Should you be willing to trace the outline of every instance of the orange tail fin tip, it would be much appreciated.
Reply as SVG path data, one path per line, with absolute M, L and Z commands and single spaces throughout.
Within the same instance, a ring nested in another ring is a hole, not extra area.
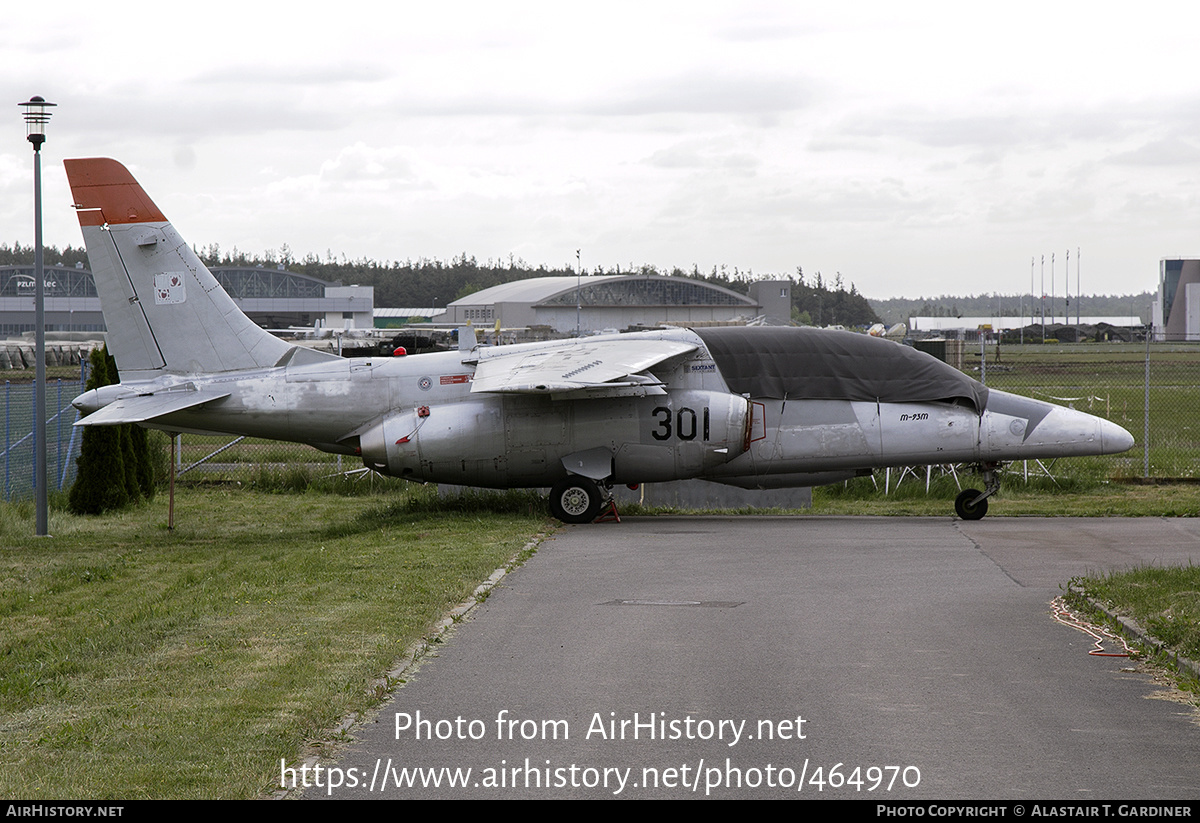
M 151 222 L 167 222 L 165 217 L 126 168 L 119 162 L 106 158 L 64 159 L 64 164 L 81 226 L 92 226 L 108 224 L 127 224 Z

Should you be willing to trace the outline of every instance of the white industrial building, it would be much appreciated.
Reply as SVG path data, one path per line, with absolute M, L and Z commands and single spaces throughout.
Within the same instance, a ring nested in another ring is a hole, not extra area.
M 563 276 L 519 280 L 485 289 L 449 303 L 446 311 L 436 322 L 458 325 L 493 326 L 498 323 L 502 328 L 548 327 L 560 332 L 586 332 L 670 323 L 682 325 L 718 322 L 747 322 L 758 318 L 781 324 L 790 321 L 791 301 L 789 281 L 761 281 L 751 284 L 751 297 L 701 281 L 688 278 L 638 274 L 575 277 Z
M 1057 315 L 1052 317 L 1048 315 L 1044 319 L 1040 316 L 1033 317 L 999 316 L 926 317 L 914 316 L 909 318 L 909 331 L 913 333 L 927 333 L 953 331 L 973 331 L 983 328 L 988 328 L 993 331 L 1013 331 L 1044 323 L 1048 325 L 1107 325 L 1134 328 L 1144 326 L 1142 320 L 1137 315 L 1119 316 L 1083 316 L 1077 320 L 1074 316 Z
M 1152 318 L 1155 339 L 1169 341 L 1191 341 L 1200 340 L 1200 259 L 1161 259 L 1158 293 L 1153 303 Z

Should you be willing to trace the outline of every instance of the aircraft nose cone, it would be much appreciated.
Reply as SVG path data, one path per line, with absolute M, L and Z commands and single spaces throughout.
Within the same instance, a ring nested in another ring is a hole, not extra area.
M 1133 447 L 1134 441 L 1132 434 L 1122 427 L 1108 420 L 1101 420 L 1101 437 L 1103 453 L 1113 454 L 1126 451 Z

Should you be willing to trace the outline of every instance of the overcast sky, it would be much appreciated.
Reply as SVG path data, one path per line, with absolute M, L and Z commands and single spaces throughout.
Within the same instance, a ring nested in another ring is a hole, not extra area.
M 1200 255 L 1200 77 L 1195 58 L 1200 8 L 1186 4 L 1005 3 L 608 2 L 601 4 L 502 2 L 107 3 L 7 3 L 0 35 L 0 81 L 11 106 L 0 146 L 0 242 L 32 243 L 32 158 L 17 103 L 37 93 L 57 104 L 44 153 L 46 243 L 81 245 L 62 165 L 64 157 L 109 156 L 126 164 L 189 243 L 260 252 L 270 249 L 391 260 L 469 256 L 563 267 L 581 255 L 585 269 L 647 264 L 774 273 L 840 274 L 869 297 L 1029 291 L 1032 258 L 1037 289 L 1050 290 L 1050 254 L 1055 254 L 1056 293 L 1061 294 L 1069 249 L 1072 293 L 1081 256 L 1084 293 L 1127 293 L 1156 288 L 1159 258 Z

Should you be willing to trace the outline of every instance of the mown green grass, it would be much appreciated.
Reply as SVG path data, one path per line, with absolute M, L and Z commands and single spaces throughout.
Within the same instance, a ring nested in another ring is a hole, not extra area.
M 1035 461 L 1010 463 L 1001 476 L 1001 490 L 989 500 L 988 516 L 1200 516 L 1200 484 L 1165 482 L 1159 485 L 1141 485 L 1109 478 L 1110 464 L 1105 457 L 1067 459 L 1040 464 Z M 954 497 L 964 488 L 984 489 L 981 476 L 961 466 L 956 477 L 935 467 L 927 493 L 924 467 L 916 467 L 916 476 L 908 474 L 899 482 L 900 470 L 892 469 L 889 484 L 883 471 L 876 471 L 873 478 L 867 477 L 813 489 L 812 514 L 935 515 L 952 515 Z
M 33 538 L 31 505 L 0 505 L 0 796 L 34 798 L 244 798 L 257 796 L 278 780 L 281 759 L 292 762 L 309 742 L 322 740 L 347 714 L 368 709 L 379 697 L 376 680 L 453 605 L 465 599 L 494 569 L 509 562 L 547 521 L 522 494 L 478 498 L 472 503 L 439 504 L 417 489 L 415 495 L 346 497 L 316 493 L 289 495 L 221 487 L 182 490 L 177 498 L 175 532 L 165 531 L 167 496 L 120 514 L 84 519 L 53 511 L 50 538 Z
M 1190 564 L 1186 566 L 1166 567 L 1146 566 L 1121 572 L 1078 578 L 1072 581 L 1074 589 L 1118 614 L 1131 617 L 1172 652 L 1200 661 L 1200 566 Z
M 989 500 L 987 517 L 1022 516 L 1070 516 L 1081 517 L 1126 516 L 1200 517 L 1200 483 L 1163 481 L 1154 486 L 1109 478 L 1106 458 L 1075 458 L 1041 465 L 1033 461 L 1008 464 L 1002 475 L 1001 490 Z M 792 510 L 750 508 L 720 511 L 731 514 L 770 514 L 910 516 L 954 516 L 954 499 L 963 488 L 984 489 L 983 479 L 968 467 L 958 466 L 957 479 L 943 467 L 934 467 L 927 492 L 925 467 L 913 467 L 913 473 L 892 468 L 889 479 L 884 470 L 875 470 L 873 476 L 812 488 L 812 507 Z M 682 509 L 621 503 L 621 514 L 687 513 Z
M 46 381 L 62 380 L 66 383 L 73 382 L 78 383 L 80 379 L 80 366 L 78 364 L 67 366 L 56 366 L 50 365 L 46 367 Z M 25 369 L 6 369 L 0 370 L 0 381 L 6 381 L 16 384 L 30 383 L 34 382 L 36 375 L 36 368 L 29 368 Z

